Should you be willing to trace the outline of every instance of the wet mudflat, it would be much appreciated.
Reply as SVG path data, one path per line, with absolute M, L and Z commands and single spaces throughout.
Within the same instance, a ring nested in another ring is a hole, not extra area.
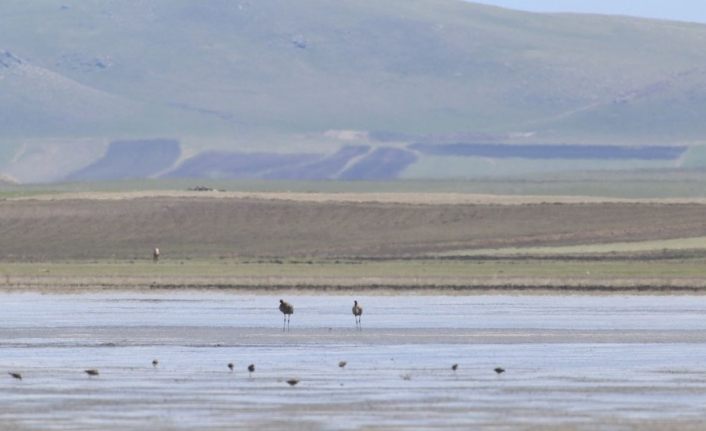
M 0 325 L 0 429 L 29 429 L 366 429 L 473 428 L 496 429 L 697 429 L 706 418 L 706 296 L 356 296 L 364 307 L 363 330 L 357 332 L 350 309 L 354 298 L 340 295 L 233 295 L 203 292 L 117 293 L 70 295 L 0 294 L 4 310 Z M 282 319 L 277 307 L 280 296 L 294 304 L 290 333 L 282 333 Z M 86 376 L 84 369 L 98 368 L 100 376 Z M 5 374 L 10 371 L 22 373 L 21 382 Z M 285 381 L 293 377 L 301 381 L 292 388 Z M 492 370 L 500 365 L 507 371 L 499 375 Z M 246 370 L 250 363 L 257 365 L 254 374 Z

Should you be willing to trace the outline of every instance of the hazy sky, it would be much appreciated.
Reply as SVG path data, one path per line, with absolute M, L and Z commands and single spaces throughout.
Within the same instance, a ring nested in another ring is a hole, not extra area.
M 473 2 L 491 4 L 509 8 L 533 11 L 595 13 L 629 15 L 635 16 L 706 23 L 706 1 L 702 0 L 469 0 Z

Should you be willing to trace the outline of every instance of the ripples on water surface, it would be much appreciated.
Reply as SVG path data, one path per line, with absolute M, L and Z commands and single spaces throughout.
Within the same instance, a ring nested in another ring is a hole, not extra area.
M 188 293 L 69 295 L 2 294 L 3 314 L 0 324 L 0 422 L 0 428 L 53 429 L 197 428 L 222 429 L 243 428 L 296 429 L 427 428 L 431 427 L 507 429 L 553 425 L 583 429 L 644 427 L 648 423 L 699 424 L 706 416 L 706 296 L 363 296 L 285 296 L 295 307 L 290 333 L 283 334 L 277 296 Z M 362 332 L 355 331 L 350 309 L 355 298 L 365 307 Z M 101 375 L 92 379 L 82 373 L 85 368 L 99 368 Z M 25 378 L 18 382 L 3 372 L 20 371 Z M 292 388 L 283 381 L 294 376 L 302 381 Z M 245 367 L 255 362 L 257 370 L 250 378 Z M 497 365 L 508 369 L 502 376 L 492 372 Z M 338 360 L 348 360 L 347 368 L 338 369 Z M 230 373 L 225 364 L 233 361 L 236 372 Z M 161 360 L 158 369 L 151 366 L 153 357 Z M 456 374 L 449 368 L 454 362 L 460 364 Z

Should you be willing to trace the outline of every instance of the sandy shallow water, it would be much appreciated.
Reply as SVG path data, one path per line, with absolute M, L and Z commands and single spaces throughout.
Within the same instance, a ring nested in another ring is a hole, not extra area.
M 66 295 L 0 294 L 4 309 L 0 325 L 0 429 L 84 430 L 103 429 L 431 429 L 700 429 L 706 420 L 706 296 L 357 296 L 365 309 L 362 331 L 356 331 L 350 309 L 353 298 L 334 295 L 286 296 L 295 306 L 290 332 L 284 334 L 276 296 L 198 292 L 176 293 L 163 292 Z M 100 376 L 88 378 L 83 369 L 98 368 Z M 23 373 L 21 382 L 4 373 L 10 371 Z M 289 388 L 285 379 L 300 378 L 298 386 Z M 251 377 L 245 368 L 251 362 L 257 366 Z M 494 373 L 496 365 L 508 370 L 500 376 Z M 343 370 L 336 365 L 342 359 L 349 363 Z M 231 361 L 236 365 L 232 374 L 225 365 Z M 157 368 L 151 367 L 154 357 L 161 361 Z M 450 367 L 454 362 L 460 364 L 455 374 Z

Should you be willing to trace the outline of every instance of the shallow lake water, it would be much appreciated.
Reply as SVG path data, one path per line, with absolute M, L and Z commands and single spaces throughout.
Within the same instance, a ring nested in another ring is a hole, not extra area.
M 0 294 L 3 306 L 0 330 L 0 429 L 344 429 L 545 429 L 634 429 L 696 426 L 706 419 L 706 296 L 433 296 L 243 295 L 201 292 L 115 293 L 69 295 L 27 294 Z M 282 332 L 282 314 L 276 309 L 281 296 L 295 305 L 289 332 Z M 363 330 L 356 330 L 350 308 L 355 298 L 364 306 Z M 91 367 L 99 370 L 100 376 L 88 377 L 83 371 Z M 290 388 L 285 380 L 299 378 L 299 385 Z M 21 382 L 4 373 L 21 372 Z M 252 375 L 246 370 L 249 363 L 257 365 Z M 497 375 L 493 368 L 502 366 L 507 372 Z M 236 366 L 231 373 L 226 366 L 230 361 Z M 345 368 L 337 367 L 340 360 L 348 361 Z

